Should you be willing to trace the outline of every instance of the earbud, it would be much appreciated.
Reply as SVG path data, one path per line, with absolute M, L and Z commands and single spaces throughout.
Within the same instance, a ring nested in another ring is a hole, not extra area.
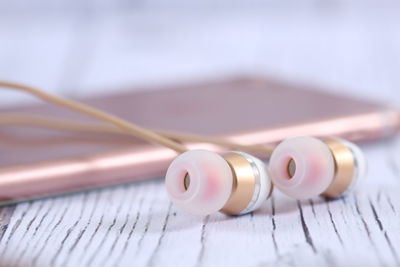
M 270 172 L 273 183 L 277 187 L 284 193 L 291 197 L 298 199 L 303 199 L 312 198 L 320 195 L 331 198 L 337 197 L 349 191 L 356 185 L 360 178 L 364 176 L 366 171 L 366 162 L 362 152 L 356 145 L 345 140 L 334 138 L 327 139 L 323 141 L 316 138 L 303 136 L 288 139 L 279 144 L 272 153 L 270 160 Z
M 167 171 L 166 178 L 166 184 L 167 192 L 175 205 L 182 210 L 195 215 L 207 215 L 219 211 L 231 215 L 238 215 L 247 213 L 256 209 L 270 196 L 272 189 L 272 185 L 266 168 L 263 162 L 257 158 L 245 153 L 239 152 L 229 152 L 223 155 L 204 150 L 193 150 L 182 153 L 174 159 Z

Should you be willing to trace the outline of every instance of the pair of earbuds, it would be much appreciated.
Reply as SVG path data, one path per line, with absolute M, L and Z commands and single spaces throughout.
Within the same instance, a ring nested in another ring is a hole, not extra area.
M 271 195 L 274 186 L 280 189 L 284 194 L 297 199 L 306 199 L 315 197 L 319 195 L 330 198 L 335 198 L 351 191 L 366 171 L 366 162 L 362 152 L 359 147 L 348 141 L 336 138 L 319 139 L 312 137 L 302 136 L 288 139 L 282 142 L 273 150 L 269 163 L 269 168 L 258 158 L 244 152 L 229 152 L 222 155 L 207 150 L 193 150 L 185 152 L 176 157 L 167 170 L 165 183 L 168 194 L 173 203 L 180 209 L 191 214 L 204 216 L 218 211 L 230 215 L 242 215 L 258 209 Z
M 189 213 L 197 215 L 206 215 L 219 211 L 231 215 L 239 215 L 248 213 L 257 209 L 270 197 L 274 186 L 290 197 L 301 199 L 313 198 L 319 195 L 330 198 L 334 198 L 344 194 L 352 189 L 365 174 L 366 164 L 363 154 L 356 145 L 345 140 L 335 138 L 319 139 L 311 137 L 297 137 L 285 140 L 272 150 L 259 146 L 247 146 L 207 137 L 179 133 L 157 132 L 142 127 L 106 112 L 73 100 L 53 95 L 29 86 L 10 82 L 0 82 L 0 86 L 25 92 L 33 95 L 45 101 L 56 104 L 106 122 L 113 126 L 101 124 L 80 123 L 51 118 L 25 115 L 21 116 L 2 115 L 0 122 L 60 129 L 62 130 L 122 133 L 135 136 L 167 147 L 179 153 L 168 168 L 166 175 L 166 185 L 167 191 L 173 203 L 179 208 Z M 242 148 L 251 151 L 267 151 L 271 155 L 268 168 L 260 159 L 244 152 L 230 152 L 220 155 L 214 152 L 203 150 L 189 150 L 180 143 L 184 141 L 200 141 L 217 144 L 228 147 Z

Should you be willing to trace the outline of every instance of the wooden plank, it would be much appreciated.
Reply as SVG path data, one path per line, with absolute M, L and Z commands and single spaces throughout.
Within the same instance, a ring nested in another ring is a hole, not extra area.
M 275 191 L 274 197 L 259 210 L 250 215 L 239 217 L 230 217 L 218 214 L 200 218 L 187 215 L 175 209 L 167 199 L 162 182 L 153 181 L 26 203 L 17 206 L 0 243 L 2 260 L 14 265 L 59 266 L 130 266 L 177 266 L 204 266 L 218 264 L 245 266 L 302 266 L 309 264 L 324 266 L 355 264 L 391 266 L 398 263 L 400 239 L 397 211 L 400 207 L 398 172 L 394 173 L 382 153 L 387 149 L 378 146 L 367 149 L 367 158 L 375 162 L 363 186 L 350 196 L 331 201 L 320 199 L 294 201 Z M 381 176 L 375 175 L 381 169 Z

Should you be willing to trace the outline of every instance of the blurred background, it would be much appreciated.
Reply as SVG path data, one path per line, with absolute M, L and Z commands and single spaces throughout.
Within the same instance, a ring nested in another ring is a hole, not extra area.
M 323 89 L 377 100 L 391 104 L 400 104 L 399 90 L 400 78 L 400 1 L 381 0 L 309 0 L 305 1 L 209 0 L 202 1 L 178 0 L 57 0 L 0 0 L 0 79 L 11 80 L 30 84 L 68 96 L 77 96 L 108 93 L 126 88 L 158 85 L 242 75 L 266 75 L 294 82 L 317 85 Z M 4 106 L 33 100 L 31 97 L 9 91 L 0 91 L 0 105 Z

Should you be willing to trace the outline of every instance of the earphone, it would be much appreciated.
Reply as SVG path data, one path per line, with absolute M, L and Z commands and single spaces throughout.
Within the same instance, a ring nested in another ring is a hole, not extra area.
M 179 154 L 173 161 L 167 171 L 165 181 L 168 195 L 173 203 L 179 208 L 189 213 L 197 215 L 206 215 L 219 211 L 231 215 L 242 215 L 257 209 L 272 193 L 272 184 L 289 196 L 299 199 L 311 198 L 320 195 L 333 198 L 341 195 L 352 189 L 364 174 L 366 164 L 361 150 L 355 145 L 342 139 L 332 138 L 322 140 L 311 137 L 296 137 L 284 141 L 275 148 L 260 146 L 247 146 L 212 138 L 176 133 L 155 132 L 139 126 L 102 111 L 75 101 L 52 95 L 28 86 L 4 82 L 0 82 L 0 86 L 21 90 L 35 95 L 40 98 L 102 120 L 112 124 L 118 128 L 101 125 L 83 125 L 73 122 L 65 122 L 43 117 L 16 116 L 0 117 L 0 122 L 12 124 L 32 125 L 77 131 L 106 131 L 129 134 L 151 141 L 175 150 Z M 180 143 L 186 139 L 201 141 L 249 151 L 264 152 L 266 157 L 271 155 L 269 168 L 258 158 L 246 153 L 233 151 L 220 155 L 214 152 L 203 150 L 189 150 Z
M 266 167 L 262 161 L 255 157 L 243 152 L 229 152 L 221 156 L 214 152 L 203 150 L 192 150 L 179 155 L 171 164 L 167 170 L 165 182 L 167 191 L 172 201 L 176 206 L 189 213 L 200 215 L 207 215 L 212 213 L 218 211 L 231 215 L 239 215 L 247 213 L 259 208 L 262 203 L 269 197 L 272 191 L 272 184 Z
M 296 199 L 306 199 L 315 197 L 319 195 L 330 198 L 338 197 L 352 190 L 366 171 L 366 162 L 362 152 L 356 145 L 345 140 L 334 138 L 330 138 L 323 141 L 314 137 L 303 136 L 288 139 L 279 144 L 271 154 L 269 172 L 259 159 L 243 153 L 230 154 L 218 158 L 215 153 L 202 151 L 189 151 L 177 157 L 169 167 L 166 177 L 166 186 L 171 199 L 181 209 L 194 214 L 206 215 L 219 210 L 230 215 L 238 215 L 250 212 L 258 208 L 271 194 L 272 183 L 285 194 Z M 195 181 L 195 189 L 185 186 L 185 178 L 187 174 Z M 247 192 L 240 198 L 236 196 L 236 202 L 232 204 L 231 199 L 235 198 L 236 190 L 246 191 L 247 185 Z M 251 182 L 241 184 L 239 180 L 243 178 L 245 172 Z M 243 157 L 242 164 L 247 164 L 246 169 L 237 160 L 232 162 L 235 157 Z M 259 186 L 262 190 L 258 190 L 253 187 L 249 188 L 249 183 Z M 250 204 L 249 198 L 255 198 L 254 205 Z M 249 162 L 258 162 L 251 168 Z M 256 179 L 262 179 L 258 184 Z M 237 184 L 232 187 L 232 181 Z M 230 168 L 226 168 L 227 162 Z
M 336 138 L 330 138 L 323 140 L 311 137 L 303 136 L 289 139 L 284 141 L 277 146 L 271 156 L 270 161 L 270 169 L 271 175 L 274 185 L 284 193 L 291 197 L 298 199 L 304 199 L 311 198 L 321 195 L 332 199 L 352 190 L 366 171 L 366 160 L 361 150 L 354 144 L 345 140 Z

